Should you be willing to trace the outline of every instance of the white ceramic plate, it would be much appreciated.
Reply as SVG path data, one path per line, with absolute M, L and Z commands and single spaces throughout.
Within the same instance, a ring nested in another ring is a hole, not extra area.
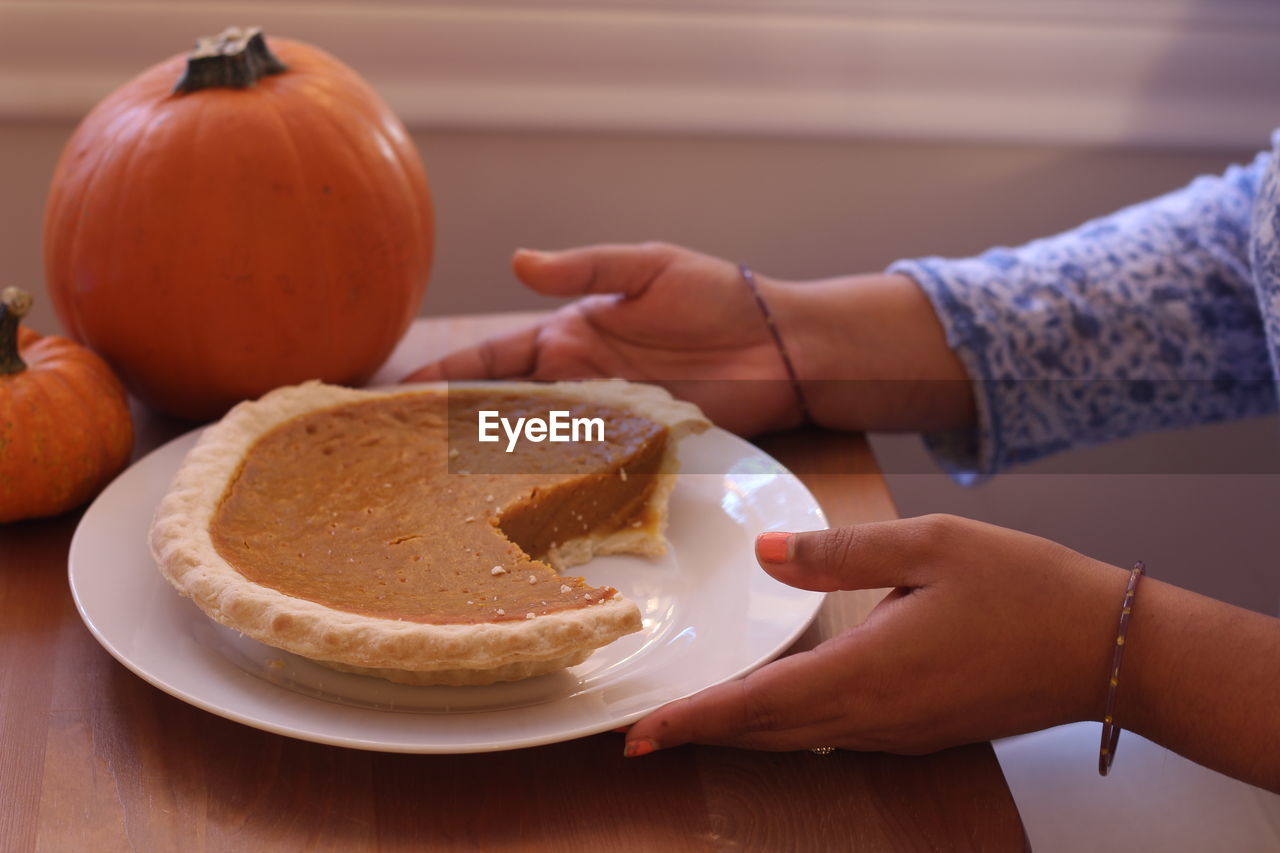
M 671 498 L 670 552 L 664 559 L 606 556 L 576 568 L 591 584 L 614 586 L 641 607 L 644 629 L 598 651 L 583 664 L 557 674 L 483 687 L 413 687 L 335 671 L 248 639 L 208 619 L 194 604 L 178 595 L 159 574 L 146 545 L 151 516 L 199 431 L 178 438 L 149 454 L 117 478 L 87 510 L 70 545 L 69 581 L 79 612 L 93 635 L 115 658 L 151 684 L 199 708 L 257 728 L 307 740 L 355 748 L 412 753 L 456 753 L 501 750 L 562 741 L 626 725 L 667 702 L 749 672 L 784 651 L 810 624 L 824 596 L 781 585 L 759 569 L 753 555 L 754 534 L 767 529 L 803 530 L 827 527 L 817 501 L 792 474 L 752 445 L 722 430 L 713 430 L 682 442 L 681 455 L 687 471 L 723 473 L 682 473 Z

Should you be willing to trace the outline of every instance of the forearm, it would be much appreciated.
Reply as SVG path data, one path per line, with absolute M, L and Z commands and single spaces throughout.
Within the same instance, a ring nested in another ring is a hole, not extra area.
M 1136 599 L 1118 691 L 1116 722 L 1206 766 L 1280 793 L 1280 621 L 1149 579 L 1142 580 Z
M 809 408 L 818 424 L 835 429 L 888 430 L 931 430 L 961 428 L 974 424 L 973 387 L 961 362 L 947 346 L 943 329 L 927 297 L 913 280 L 903 275 L 860 275 L 801 283 L 761 282 L 761 286 L 800 377 Z

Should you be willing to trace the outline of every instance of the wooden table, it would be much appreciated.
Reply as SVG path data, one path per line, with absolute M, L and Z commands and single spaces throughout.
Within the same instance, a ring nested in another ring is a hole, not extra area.
M 191 707 L 133 676 L 94 641 L 75 611 L 65 578 L 68 547 L 80 513 L 0 527 L 0 850 L 101 851 L 454 849 L 637 850 L 1024 849 L 1025 839 L 1018 813 L 989 744 L 971 745 L 920 758 L 846 752 L 820 757 L 807 752 L 776 754 L 687 745 L 633 761 L 621 758 L 621 736 L 609 733 L 538 748 L 476 755 L 420 756 L 365 752 L 304 742 L 252 729 Z M 896 517 L 896 511 L 865 441 L 860 436 L 813 432 L 773 436 L 762 446 L 796 471 L 828 471 L 802 476 L 835 525 Z M 389 381 L 458 345 L 528 322 L 528 314 L 419 321 L 378 378 Z M 833 594 L 803 642 L 812 643 L 860 620 L 879 597 L 873 593 Z M 191 427 L 135 408 L 139 423 L 138 455 Z

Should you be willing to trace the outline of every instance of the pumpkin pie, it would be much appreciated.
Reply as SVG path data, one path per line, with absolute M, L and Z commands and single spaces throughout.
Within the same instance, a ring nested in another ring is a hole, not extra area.
M 152 523 L 150 547 L 164 577 L 215 620 L 259 641 L 336 668 L 416 684 L 484 684 L 533 676 L 581 663 L 596 649 L 640 627 L 639 609 L 615 590 L 558 572 L 604 553 L 660 554 L 679 438 L 709 426 L 695 406 L 675 400 L 659 388 L 613 380 L 581 383 L 511 383 L 369 391 L 312 383 L 279 389 L 235 408 L 203 434 L 180 468 Z M 555 431 L 557 412 L 571 414 L 571 423 L 560 416 L 560 442 L 544 430 L 512 430 L 511 424 L 550 423 Z M 481 412 L 488 429 L 481 441 Z

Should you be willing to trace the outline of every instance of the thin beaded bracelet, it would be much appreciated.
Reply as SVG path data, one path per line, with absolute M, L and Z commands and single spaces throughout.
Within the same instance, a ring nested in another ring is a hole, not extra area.
M 1120 726 L 1115 723 L 1114 716 L 1118 687 L 1118 680 L 1124 653 L 1127 632 L 1138 582 L 1145 572 L 1145 562 L 1139 561 L 1133 566 L 1123 600 L 1109 681 L 1102 731 L 1098 767 L 1100 775 L 1106 776 L 1111 768 L 1121 730 Z
M 753 271 L 744 263 L 739 263 L 740 274 L 755 299 L 782 361 L 796 398 L 804 424 L 814 422 L 796 370 L 783 341 L 773 316 L 764 299 Z

